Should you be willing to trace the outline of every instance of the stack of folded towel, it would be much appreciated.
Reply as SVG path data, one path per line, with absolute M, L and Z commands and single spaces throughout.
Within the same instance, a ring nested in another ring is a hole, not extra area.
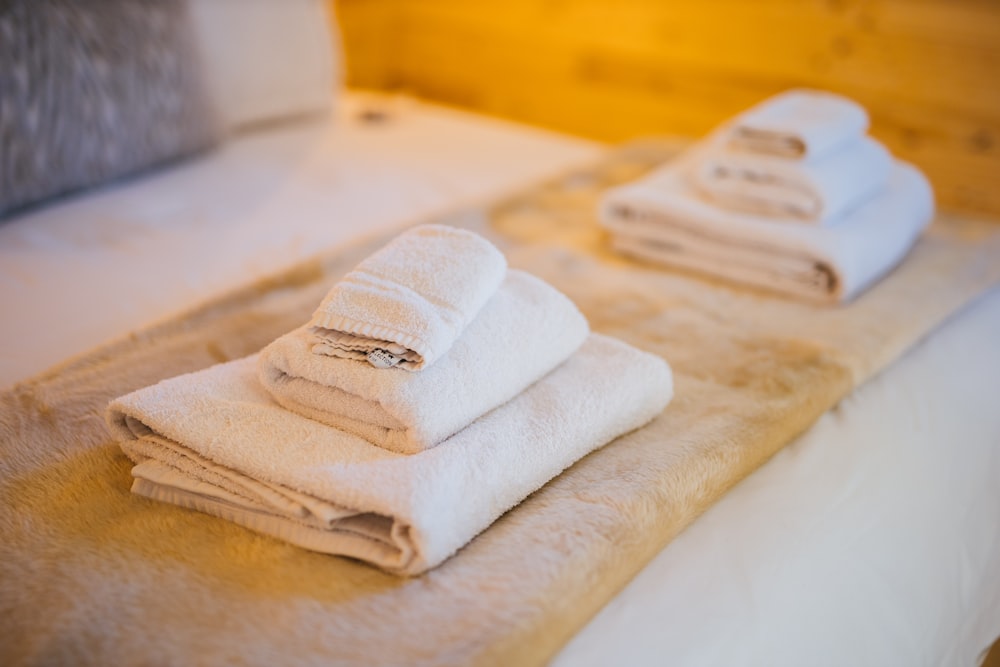
M 847 98 L 820 91 L 797 90 L 778 95 L 741 114 L 676 160 L 634 183 L 609 190 L 601 201 L 599 217 L 611 234 L 614 247 L 624 254 L 787 294 L 825 301 L 849 301 L 899 263 L 934 216 L 933 193 L 925 177 L 913 166 L 893 159 L 886 148 L 867 135 L 869 119 L 864 109 Z
M 107 421 L 134 465 L 133 493 L 210 513 L 313 550 L 365 560 L 397 574 L 417 574 L 442 562 L 506 511 L 585 454 L 646 423 L 662 411 L 672 396 L 672 372 L 663 360 L 608 337 L 591 333 L 584 317 L 566 297 L 540 279 L 507 267 L 503 255 L 484 239 L 466 230 L 427 224 L 402 234 L 335 284 L 309 323 L 277 339 L 257 355 L 162 382 L 112 401 Z

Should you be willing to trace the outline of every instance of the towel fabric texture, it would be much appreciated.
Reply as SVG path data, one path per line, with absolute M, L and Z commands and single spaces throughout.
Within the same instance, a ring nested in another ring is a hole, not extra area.
M 692 270 L 786 294 L 822 301 L 849 301 L 899 263 L 932 219 L 934 208 L 932 189 L 924 176 L 915 168 L 901 161 L 894 162 L 886 190 L 831 227 L 806 225 L 721 209 L 702 200 L 690 180 L 691 158 L 682 158 L 637 182 L 609 190 L 600 203 L 600 220 L 612 233 L 612 243 L 618 251 L 637 258 Z
M 842 217 L 881 192 L 888 181 L 892 166 L 892 159 L 888 151 L 875 139 L 865 136 L 853 138 L 820 159 L 804 160 L 787 159 L 733 148 L 723 141 L 710 142 L 694 170 L 694 180 L 700 191 L 708 200 L 722 207 L 776 218 L 833 225 Z
M 739 115 L 731 124 L 729 142 L 733 148 L 758 153 L 811 160 L 820 158 L 839 149 L 843 145 L 861 137 L 868 130 L 869 120 L 866 110 L 850 99 L 824 91 L 800 89 L 786 92 L 766 100 Z
M 318 354 L 355 359 L 367 359 L 381 368 L 396 365 L 405 370 L 416 371 L 431 365 L 445 353 L 499 287 L 506 273 L 506 261 L 502 253 L 481 236 L 453 227 L 435 224 L 416 227 L 402 234 L 361 263 L 334 286 L 316 311 L 310 323 L 314 337 L 313 351 Z
M 926 178 L 913 166 L 895 160 L 881 144 L 865 135 L 869 119 L 864 109 L 849 99 L 821 91 L 793 90 L 768 99 L 742 114 L 676 160 L 633 183 L 608 190 L 599 207 L 600 222 L 612 232 L 612 245 L 620 253 L 786 294 L 824 302 L 845 302 L 854 298 L 899 263 L 934 216 L 933 192 Z
M 173 378 L 116 399 L 109 407 L 107 421 L 126 454 L 135 462 L 133 492 L 212 514 L 313 550 L 361 559 L 396 574 L 415 575 L 439 564 L 500 516 L 579 458 L 624 433 L 642 426 L 662 411 L 672 396 L 672 374 L 664 360 L 606 336 L 592 334 L 574 356 L 504 405 L 484 415 L 434 449 L 410 456 L 394 453 L 339 430 L 281 408 L 257 381 L 257 359 L 253 356 Z
M 500 289 L 438 362 L 418 372 L 405 372 L 396 368 L 382 369 L 350 359 L 311 354 L 308 328 L 298 329 L 277 339 L 260 353 L 260 381 L 282 407 L 359 436 L 376 445 L 399 453 L 410 454 L 432 448 L 483 414 L 508 401 L 572 355 L 586 339 L 589 329 L 586 319 L 566 296 L 540 279 L 521 271 L 510 270 Z

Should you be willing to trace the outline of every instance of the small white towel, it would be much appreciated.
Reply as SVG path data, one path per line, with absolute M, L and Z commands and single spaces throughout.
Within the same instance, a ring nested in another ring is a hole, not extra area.
M 215 515 L 312 550 L 362 559 L 396 574 L 416 575 L 442 562 L 500 516 L 582 456 L 621 435 L 645 424 L 662 411 L 672 396 L 672 375 L 665 361 L 619 341 L 595 334 L 566 362 L 499 409 L 493 410 L 436 448 L 411 456 L 399 455 L 279 407 L 256 380 L 256 358 L 250 357 L 171 379 L 114 400 L 106 418 L 125 453 L 137 464 L 133 470 L 135 493 Z M 480 387 L 462 386 L 463 391 L 476 392 Z
M 585 318 L 568 298 L 539 278 L 512 269 L 498 291 L 439 361 L 418 373 L 408 373 L 395 368 L 381 369 L 354 360 L 310 354 L 310 338 L 306 327 L 280 337 L 261 352 L 260 381 L 285 408 L 362 437 L 375 444 L 399 453 L 412 454 L 435 446 L 488 411 L 506 402 L 568 358 L 584 341 L 590 329 Z
M 933 192 L 924 175 L 907 163 L 895 162 L 886 190 L 833 226 L 812 226 L 722 210 L 702 200 L 687 177 L 690 166 L 685 158 L 634 183 L 609 190 L 602 199 L 599 214 L 602 224 L 612 232 L 613 246 L 625 254 L 787 294 L 823 301 L 849 301 L 900 262 L 934 214 Z
M 816 160 L 791 160 L 733 149 L 721 141 L 708 141 L 694 169 L 694 180 L 703 195 L 717 205 L 735 210 L 783 219 L 798 220 L 820 224 L 833 224 L 884 189 L 892 167 L 892 156 L 879 142 L 865 136 L 847 142 L 840 148 Z
M 382 368 L 395 365 L 412 372 L 428 367 L 444 354 L 499 287 L 506 273 L 506 259 L 489 241 L 472 232 L 443 225 L 421 225 L 402 233 L 381 249 L 366 259 L 334 285 L 315 312 L 310 324 L 313 328 L 315 353 L 368 361 Z
M 737 116 L 729 126 L 729 141 L 733 148 L 758 153 L 811 160 L 818 159 L 865 134 L 870 123 L 866 110 L 850 99 L 825 91 L 801 89 L 786 92 L 768 99 Z

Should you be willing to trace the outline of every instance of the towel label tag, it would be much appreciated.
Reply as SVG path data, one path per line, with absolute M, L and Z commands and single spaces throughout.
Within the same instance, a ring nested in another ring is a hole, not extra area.
M 377 368 L 390 368 L 395 366 L 401 361 L 401 357 L 395 355 L 383 349 L 376 348 L 370 351 L 367 355 L 367 359 L 369 363 Z

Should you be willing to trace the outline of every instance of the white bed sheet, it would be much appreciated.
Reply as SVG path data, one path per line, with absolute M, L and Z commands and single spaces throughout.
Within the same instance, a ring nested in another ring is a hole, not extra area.
M 1000 291 L 995 291 L 844 402 L 735 489 L 676 539 L 568 644 L 554 662 L 559 665 L 971 665 L 1000 629 L 1000 412 L 995 409 L 1000 387 Z M 594 144 L 413 102 L 394 103 L 390 120 L 373 126 L 355 120 L 368 98 L 349 94 L 334 118 L 249 135 L 202 159 L 54 205 L 0 224 L 0 305 L 8 316 L 0 319 L 0 385 L 6 385 L 86 349 L 336 245 L 503 192 L 597 156 Z
M 601 149 L 596 143 L 400 98 L 346 92 L 332 118 L 327 116 L 247 134 L 200 158 L 69 199 L 0 223 L 0 361 L 0 388 L 99 344 L 350 240 L 503 194 L 597 157 Z M 375 107 L 387 115 L 383 122 L 363 122 L 358 115 Z

